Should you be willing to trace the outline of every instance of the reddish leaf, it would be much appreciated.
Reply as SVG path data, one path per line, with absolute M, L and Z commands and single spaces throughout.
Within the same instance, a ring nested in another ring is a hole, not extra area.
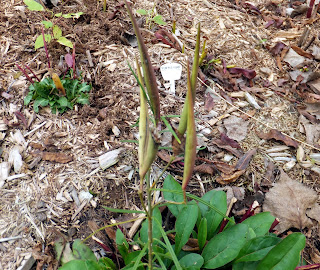
M 259 132 L 257 133 L 260 138 L 268 140 L 273 139 L 278 140 L 276 141 L 281 141 L 287 145 L 287 146 L 291 146 L 295 148 L 296 148 L 299 146 L 297 142 L 289 137 L 285 135 L 279 131 L 275 129 L 271 129 L 268 133 Z
M 248 2 L 245 2 L 243 5 L 243 6 L 245 9 L 249 9 L 252 13 L 257 14 L 261 14 L 261 12 L 257 7 L 252 4 Z
M 23 123 L 26 128 L 27 126 L 27 121 L 23 114 L 21 112 L 18 111 L 14 112 L 14 113 L 18 119 L 20 119 Z
M 285 44 L 281 42 L 277 42 L 275 46 L 270 49 L 270 52 L 275 56 L 280 54 L 281 52 L 286 46 Z
M 253 79 L 256 75 L 256 72 L 253 70 L 246 69 L 240 68 L 230 68 L 228 69 L 231 74 L 241 74 L 245 77 L 249 79 Z
M 227 144 L 225 145 L 230 145 L 232 147 L 237 149 L 241 149 L 241 147 L 238 142 L 228 137 L 225 133 L 221 133 L 220 138 L 222 143 Z
M 73 64 L 73 60 L 72 55 L 68 53 L 68 54 L 65 55 L 65 60 L 69 68 L 72 68 Z
M 182 50 L 182 49 L 176 39 L 169 33 L 163 29 L 161 29 L 154 33 L 156 38 L 165 44 L 166 44 L 180 51 Z M 166 36 L 169 40 L 169 41 L 165 38 Z
M 275 23 L 275 20 L 269 20 L 265 26 L 266 29 Z
M 252 157 L 256 154 L 257 150 L 256 148 L 251 150 L 250 150 L 243 155 L 238 161 L 235 167 L 238 170 L 245 170 L 248 166 L 250 162 Z

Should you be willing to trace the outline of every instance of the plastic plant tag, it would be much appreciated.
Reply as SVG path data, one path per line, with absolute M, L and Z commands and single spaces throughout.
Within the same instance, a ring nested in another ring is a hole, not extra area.
M 182 65 L 178 63 L 169 63 L 162 65 L 160 68 L 161 73 L 164 80 L 170 81 L 170 88 L 169 93 L 175 95 L 175 80 L 177 80 L 181 78 L 182 69 Z

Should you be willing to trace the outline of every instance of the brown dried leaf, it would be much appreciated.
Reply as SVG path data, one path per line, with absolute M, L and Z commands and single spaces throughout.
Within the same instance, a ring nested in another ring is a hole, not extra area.
M 238 142 L 244 140 L 247 135 L 247 129 L 249 122 L 242 119 L 242 118 L 233 115 L 225 119 L 224 120 L 224 125 L 227 130 L 227 136 L 232 139 L 238 141 Z
M 312 59 L 315 57 L 310 53 L 309 53 L 297 46 L 293 45 L 291 45 L 291 47 L 294 51 L 300 55 L 310 59 Z
M 73 157 L 68 155 L 64 153 L 56 152 L 41 152 L 41 156 L 43 160 L 51 161 L 52 162 L 63 163 L 67 163 L 73 160 Z
M 292 180 L 281 168 L 281 172 L 279 182 L 275 183 L 274 187 L 270 189 L 270 190 L 266 195 L 263 207 L 263 211 L 270 211 L 273 216 L 279 218 L 280 222 L 275 228 L 281 233 L 293 227 L 301 230 L 307 227 L 309 228 L 313 225 L 312 220 L 308 217 L 306 213 L 307 209 L 315 208 L 320 206 L 316 202 L 318 198 L 317 194 L 314 190 L 307 187 L 301 183 L 297 181 Z
M 257 150 L 255 147 L 254 149 L 250 150 L 243 155 L 238 161 L 235 167 L 238 170 L 245 170 L 248 166 L 250 162 L 252 157 L 256 154 Z
M 215 180 L 219 183 L 223 185 L 225 185 L 236 181 L 245 171 L 246 170 L 239 170 L 241 171 L 236 171 L 232 173 L 223 173 Z
M 206 95 L 204 109 L 205 107 L 205 110 L 209 112 L 213 109 L 214 105 L 214 101 L 211 95 L 209 94 L 211 93 L 207 93 Z
M 200 165 L 194 167 L 194 172 L 202 173 L 212 175 L 216 172 L 217 169 L 216 168 L 213 164 L 208 164 L 204 163 Z
M 281 141 L 287 145 L 287 146 L 291 146 L 295 148 L 296 148 L 299 146 L 298 143 L 289 137 L 285 135 L 279 131 L 275 129 L 271 129 L 268 133 L 258 132 L 257 133 L 257 134 L 260 138 L 268 140 L 273 139 L 278 140 L 276 141 Z
M 241 149 L 241 147 L 238 142 L 228 137 L 226 134 L 222 133 L 221 132 L 220 138 L 222 143 L 227 144 L 225 145 L 230 145 L 232 148 Z
M 220 148 L 224 149 L 228 151 L 234 155 L 239 158 L 243 155 L 242 152 L 239 151 L 235 149 L 229 145 L 225 145 L 220 139 L 217 139 L 211 142 Z

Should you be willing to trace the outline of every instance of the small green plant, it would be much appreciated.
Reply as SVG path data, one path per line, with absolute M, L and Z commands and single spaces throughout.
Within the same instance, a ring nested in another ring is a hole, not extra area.
M 39 107 L 45 107 L 49 105 L 53 114 L 57 112 L 63 113 L 68 109 L 73 109 L 75 104 L 89 104 L 89 92 L 92 86 L 85 82 L 81 83 L 81 77 L 76 77 L 75 58 L 75 46 L 73 46 L 73 51 L 72 55 L 68 54 L 65 55 L 66 68 L 62 80 L 58 75 L 51 67 L 45 39 L 43 34 L 43 40 L 47 58 L 50 77 L 45 78 L 42 80 L 39 79 L 29 66 L 25 65 L 25 66 L 33 75 L 36 80 L 34 82 L 27 73 L 26 70 L 18 65 L 17 66 L 27 78 L 31 84 L 29 87 L 29 91 L 24 100 L 24 105 L 28 105 L 34 99 L 33 107 L 35 112 L 39 112 Z
M 53 40 L 55 40 L 62 45 L 72 48 L 73 46 L 72 42 L 64 36 L 62 35 L 62 31 L 60 27 L 57 25 L 58 19 L 56 20 L 47 20 L 40 22 L 46 27 L 44 28 L 52 30 L 47 34 L 44 34 L 46 43 L 49 43 Z M 45 9 L 42 5 L 37 2 L 33 0 L 24 0 L 24 2 L 27 6 L 29 10 L 34 11 L 45 11 Z M 64 14 L 60 13 L 54 14 L 50 10 L 46 10 L 52 13 L 52 18 L 61 18 L 59 17 L 68 18 L 79 18 L 83 13 L 84 12 L 72 13 Z M 44 47 L 43 36 L 39 35 L 36 40 L 35 43 L 35 49 L 39 48 Z
M 80 82 L 81 78 L 77 79 L 72 79 L 69 73 L 61 81 L 65 94 L 57 88 L 57 83 L 55 83 L 52 77 L 48 77 L 39 82 L 35 82 L 29 86 L 29 91 L 27 95 L 24 99 L 24 105 L 28 105 L 34 99 L 33 108 L 36 113 L 39 112 L 39 107 L 43 107 L 50 106 L 51 110 L 54 114 L 58 111 L 59 113 L 63 113 L 68 109 L 73 109 L 75 104 L 89 104 L 89 93 L 91 86 L 84 82 L 82 83 Z
M 187 93 L 177 130 L 168 127 L 168 120 L 165 124 L 173 136 L 173 155 L 161 174 L 158 178 L 151 182 L 151 167 L 156 157 L 160 143 L 161 125 L 165 118 L 161 117 L 159 95 L 154 71 L 145 45 L 129 4 L 125 2 L 137 38 L 143 75 L 140 70 L 140 62 L 136 59 L 137 73 L 133 73 L 140 87 L 139 146 L 138 150 L 140 185 L 138 192 L 143 211 L 139 211 L 105 208 L 112 212 L 145 214 L 127 222 L 144 219 L 140 229 L 133 239 L 127 239 L 120 227 L 121 223 L 113 224 L 99 229 L 99 231 L 107 227 L 118 226 L 116 237 L 117 250 L 121 256 L 121 260 L 117 260 L 117 269 L 159 269 L 182 270 L 214 269 L 253 270 L 279 269 L 293 270 L 299 263 L 301 250 L 305 247 L 305 236 L 300 233 L 294 233 L 281 240 L 276 235 L 269 233 L 276 219 L 267 212 L 251 216 L 252 208 L 237 225 L 233 217 L 228 216 L 226 193 L 222 191 L 211 190 L 200 198 L 185 191 L 192 175 L 196 156 L 196 134 L 194 112 L 194 107 L 200 51 L 200 25 L 198 25 L 197 39 L 191 73 L 187 62 Z M 181 186 L 170 174 L 165 178 L 162 188 L 157 188 L 160 178 L 179 153 L 183 150 L 184 160 L 183 180 Z M 159 208 L 166 205 L 174 217 L 175 227 L 163 227 L 164 218 Z M 79 259 L 72 258 L 60 269 L 90 269 Z M 155 203 L 154 197 L 155 191 L 162 191 L 164 202 Z M 195 243 L 191 252 L 183 248 L 189 241 Z M 108 262 L 100 268 L 89 268 L 92 269 L 115 269 Z M 83 240 L 92 237 L 95 232 Z M 65 259 L 67 255 L 60 258 Z
M 152 28 L 153 24 L 152 26 L 153 23 L 158 25 L 163 26 L 167 24 L 163 19 L 162 15 L 156 14 L 158 13 L 154 10 L 156 9 L 154 8 L 150 10 L 140 9 L 139 8 L 136 12 L 141 15 L 146 16 L 146 24 L 148 25 L 149 29 Z

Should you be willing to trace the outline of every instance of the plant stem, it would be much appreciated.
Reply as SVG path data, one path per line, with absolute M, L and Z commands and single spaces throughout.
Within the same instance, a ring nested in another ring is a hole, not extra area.
M 24 69 L 17 64 L 16 65 L 26 77 L 28 81 L 29 81 L 32 85 L 34 82 L 29 76 L 25 70 L 26 69 Z
M 44 45 L 45 50 L 48 62 L 48 68 L 51 68 L 51 66 L 48 52 L 47 47 L 47 43 L 46 43 L 44 31 L 43 26 L 42 27 L 42 33 Z
M 40 81 L 40 80 L 29 66 L 25 64 L 25 66 L 33 75 L 37 80 L 39 83 Z
M 152 214 L 153 210 L 152 203 L 152 193 L 150 179 L 150 170 L 149 170 L 145 177 L 147 185 L 147 194 L 148 212 L 148 217 L 147 215 L 148 221 L 148 264 L 148 269 L 151 270 L 152 270 L 152 262 L 153 244 L 152 224 Z

